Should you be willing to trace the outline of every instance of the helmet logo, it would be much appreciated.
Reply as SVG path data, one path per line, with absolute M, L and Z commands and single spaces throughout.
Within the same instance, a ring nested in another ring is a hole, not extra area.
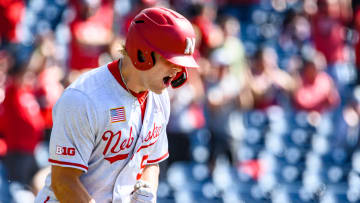
M 187 37 L 186 40 L 186 47 L 184 53 L 185 54 L 193 54 L 195 49 L 195 38 L 191 38 Z

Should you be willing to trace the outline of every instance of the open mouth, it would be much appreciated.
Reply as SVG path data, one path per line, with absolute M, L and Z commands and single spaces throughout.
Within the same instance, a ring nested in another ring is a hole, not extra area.
M 163 78 L 163 83 L 167 86 L 169 86 L 171 81 L 171 77 L 169 76 L 167 76 Z

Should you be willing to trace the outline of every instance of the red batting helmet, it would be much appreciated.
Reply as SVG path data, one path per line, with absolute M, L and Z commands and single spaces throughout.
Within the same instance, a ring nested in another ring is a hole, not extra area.
M 164 58 L 171 63 L 184 67 L 195 68 L 199 67 L 193 57 L 195 46 L 195 32 L 190 22 L 180 14 L 170 9 L 157 7 L 142 10 L 132 21 L 126 39 L 125 48 L 134 66 L 140 70 L 146 70 L 151 68 L 154 64 L 154 58 L 153 51 L 159 54 Z M 186 80 L 187 76 L 186 69 L 177 75 L 172 83 L 172 87 L 180 87 Z

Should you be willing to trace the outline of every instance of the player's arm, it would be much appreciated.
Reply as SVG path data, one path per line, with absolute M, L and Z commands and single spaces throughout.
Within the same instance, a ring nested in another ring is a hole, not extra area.
M 51 186 L 56 197 L 61 203 L 68 203 L 72 202 L 81 203 L 95 203 L 95 200 L 91 198 L 87 191 L 83 185 L 80 181 L 80 177 L 83 173 L 83 171 L 75 168 L 63 167 L 52 165 L 51 172 Z
M 130 203 L 156 203 L 156 196 L 158 184 L 159 172 L 159 165 L 157 164 L 151 164 L 146 166 L 145 166 L 140 180 L 138 180 L 134 187 L 134 191 L 132 193 L 131 199 Z
M 146 165 L 143 171 L 143 173 L 141 179 L 151 184 L 151 188 L 152 187 L 156 195 L 156 193 L 158 185 L 158 181 L 159 177 L 160 169 L 158 164 L 148 164 L 150 165 Z

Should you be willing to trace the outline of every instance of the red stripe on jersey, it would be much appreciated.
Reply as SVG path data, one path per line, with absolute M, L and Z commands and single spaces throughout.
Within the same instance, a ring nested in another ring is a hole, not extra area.
M 162 160 L 167 157 L 168 157 L 169 153 L 167 151 L 167 153 L 160 157 L 160 158 L 153 160 L 148 160 L 147 163 L 149 164 L 158 162 Z
M 129 154 L 118 154 L 118 155 L 111 157 L 106 157 L 105 159 L 111 163 L 109 164 L 111 164 L 117 161 L 126 159 L 126 157 L 127 159 Z
M 88 167 L 85 166 L 81 164 L 68 162 L 60 161 L 51 159 L 47 160 L 52 163 L 64 165 L 67 165 L 80 167 L 85 169 L 88 170 Z

